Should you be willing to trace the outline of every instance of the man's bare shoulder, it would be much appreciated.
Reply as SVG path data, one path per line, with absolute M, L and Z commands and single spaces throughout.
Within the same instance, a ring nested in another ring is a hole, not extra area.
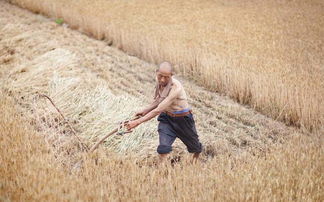
M 173 77 L 172 78 L 173 87 L 176 88 L 181 89 L 182 87 L 182 85 L 180 81 Z

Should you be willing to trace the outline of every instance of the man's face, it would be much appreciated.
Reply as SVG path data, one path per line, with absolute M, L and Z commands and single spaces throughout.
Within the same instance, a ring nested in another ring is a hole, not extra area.
M 158 71 L 156 73 L 157 80 L 160 86 L 161 86 L 165 87 L 169 82 L 172 76 L 172 73 L 168 72 L 164 72 Z

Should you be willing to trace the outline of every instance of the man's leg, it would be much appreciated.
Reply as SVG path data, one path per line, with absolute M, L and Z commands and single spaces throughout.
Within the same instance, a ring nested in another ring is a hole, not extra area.
M 165 153 L 167 154 L 159 154 L 159 165 L 164 164 L 166 161 L 167 157 L 169 153 Z
M 190 114 L 183 117 L 179 117 L 174 125 L 174 129 L 175 128 L 177 132 L 177 136 L 187 147 L 189 153 L 193 153 L 193 157 L 192 162 L 195 163 L 199 157 L 199 156 L 202 151 L 202 145 L 199 140 L 195 125 L 195 122 L 193 118 L 192 114 Z
M 200 153 L 195 153 L 193 154 L 192 163 L 196 163 L 199 157 Z
M 159 146 L 157 147 L 157 151 L 159 155 L 159 164 L 164 163 L 167 158 L 168 154 L 172 151 L 172 145 L 174 142 L 176 138 L 176 136 L 172 128 L 168 123 L 164 122 L 160 122 L 158 127 L 159 137 Z

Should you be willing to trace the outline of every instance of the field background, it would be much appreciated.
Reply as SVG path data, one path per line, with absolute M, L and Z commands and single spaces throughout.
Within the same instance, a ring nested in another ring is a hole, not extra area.
M 53 1 L 45 0 L 10 0 L 14 3 L 37 13 L 41 13 L 56 18 L 62 18 L 73 28 L 89 34 L 98 39 L 104 39 L 111 44 L 130 54 L 155 63 L 168 60 L 175 64 L 178 71 L 190 76 L 200 84 L 212 90 L 223 93 L 243 104 L 248 104 L 257 110 L 275 119 L 310 130 L 318 129 L 323 126 L 324 114 L 324 107 L 322 103 L 324 92 L 324 85 L 323 81 L 324 73 L 324 41 L 324 3 L 320 0 L 273 1 L 231 0 L 204 1 L 190 0 L 185 2 L 180 0 L 152 2 L 147 0 L 116 1 L 112 0 L 72 0 L 68 1 L 58 0 Z
M 1 155 L 0 162 L 0 200 L 5 201 L 11 200 L 16 201 L 100 201 L 104 200 L 117 201 L 237 201 L 323 201 L 323 138 L 302 136 L 294 136 L 287 144 L 274 146 L 265 156 L 246 156 L 242 158 L 236 158 L 232 156 L 219 156 L 206 163 L 201 163 L 194 165 L 189 164 L 184 161 L 176 165 L 158 169 L 147 163 L 137 164 L 132 157 L 116 156 L 101 150 L 94 155 L 83 155 L 84 165 L 82 172 L 71 172 L 65 170 L 52 153 L 43 137 L 33 131 L 33 127 L 22 126 L 20 115 L 8 108 L 10 102 L 1 98 L 1 103 L 5 105 L 0 121 L 0 151 Z
M 205 148 L 198 165 L 188 164 L 189 157 L 182 143 L 177 142 L 170 160 L 181 159 L 178 163 L 160 169 L 156 168 L 156 156 L 157 136 L 155 120 L 142 125 L 131 134 L 123 136 L 113 136 L 93 155 L 86 154 L 68 126 L 47 100 L 39 96 L 38 93 L 49 95 L 76 131 L 78 136 L 88 145 L 93 145 L 98 139 L 112 130 L 118 122 L 128 117 L 152 99 L 155 65 L 139 59 L 107 45 L 115 45 L 122 49 L 121 43 L 107 39 L 99 41 L 70 29 L 71 25 L 58 25 L 51 19 L 36 15 L 0 0 L 0 106 L 2 110 L 0 118 L 0 200 L 49 200 L 53 201 L 96 200 L 107 200 L 170 201 L 206 200 L 211 201 L 237 200 L 268 201 L 272 200 L 294 201 L 298 200 L 323 201 L 323 135 L 319 132 L 310 133 L 286 125 L 276 119 L 272 119 L 257 112 L 250 107 L 238 104 L 228 97 L 210 91 L 198 85 L 203 77 L 198 77 L 195 83 L 184 71 L 186 66 L 176 66 L 184 73 L 176 76 L 183 82 L 190 99 L 201 140 Z M 83 159 L 82 167 L 76 166 L 79 159 Z M 38 1 L 29 1 L 34 7 Z M 80 32 L 85 30 L 80 26 Z

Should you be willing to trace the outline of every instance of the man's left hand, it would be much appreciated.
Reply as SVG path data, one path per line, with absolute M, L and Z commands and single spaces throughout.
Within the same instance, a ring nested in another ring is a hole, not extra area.
M 138 126 L 140 123 L 138 120 L 132 120 L 134 121 L 130 121 L 124 125 L 126 126 L 128 130 L 130 130 Z

